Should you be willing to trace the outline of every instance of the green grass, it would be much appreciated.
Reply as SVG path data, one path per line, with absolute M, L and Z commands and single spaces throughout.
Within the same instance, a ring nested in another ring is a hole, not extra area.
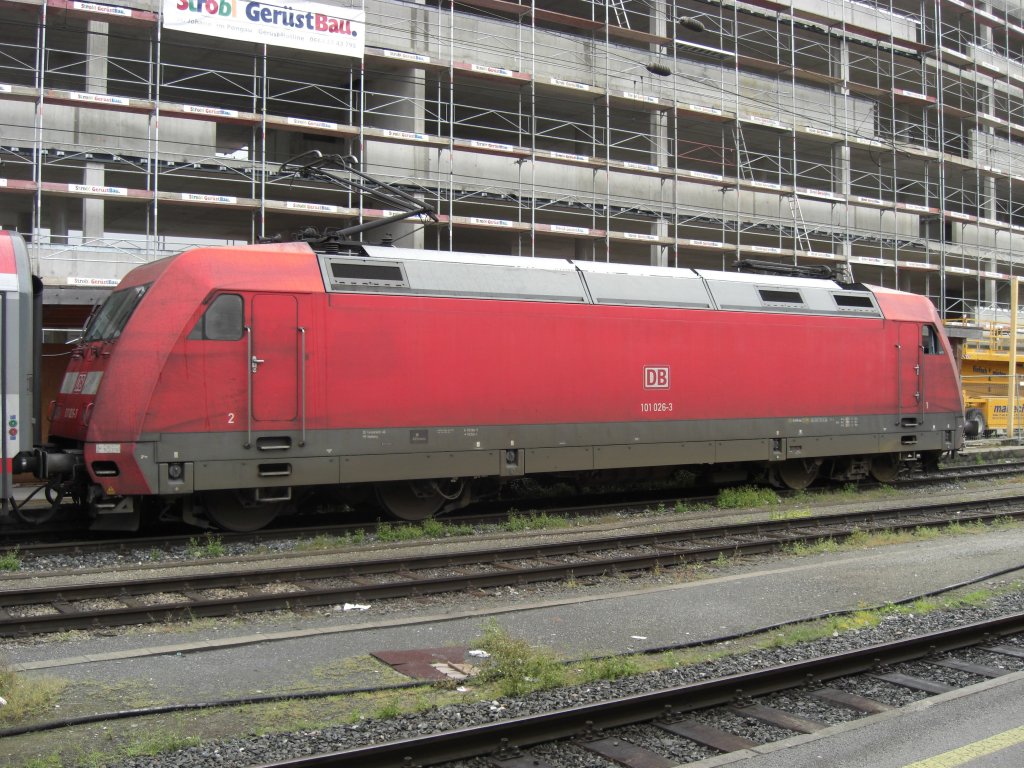
M 543 513 L 520 514 L 512 511 L 508 520 L 497 527 L 501 530 L 511 532 L 520 532 L 534 530 L 565 529 L 571 526 L 570 521 L 565 517 Z
M 906 543 L 916 541 L 932 540 L 947 535 L 969 535 L 988 532 L 996 528 L 1004 528 L 1020 524 L 1000 518 L 990 525 L 983 521 L 955 522 L 939 527 L 917 527 L 913 529 L 885 529 L 874 531 L 855 530 L 847 537 L 841 540 L 837 540 L 830 537 L 809 542 L 797 542 L 784 545 L 781 550 L 788 555 L 800 556 Z
M 30 679 L 12 670 L 6 665 L 0 663 L 0 694 L 7 702 L 6 706 L 0 707 L 0 724 L 5 725 L 15 724 L 50 713 L 68 684 L 65 680 L 48 677 L 34 677 Z
M 377 719 L 388 719 L 397 717 L 403 713 L 403 709 L 399 701 L 392 699 L 379 706 L 374 712 L 372 716 Z
M 44 757 L 35 758 L 25 763 L 24 768 L 66 768 L 66 762 L 60 753 L 55 753 Z
M 417 524 L 402 524 L 398 525 L 386 522 L 379 523 L 376 533 L 378 540 L 388 542 L 395 542 L 468 536 L 475 532 L 472 526 L 461 524 L 452 524 L 433 519 L 429 519 Z
M 376 533 L 378 540 L 386 542 L 393 542 L 473 536 L 477 531 L 473 526 L 430 519 L 415 524 L 394 524 L 387 522 L 380 523 Z M 495 530 L 502 532 L 521 532 L 535 530 L 561 529 L 571 527 L 570 521 L 563 517 L 540 513 L 522 514 L 512 509 L 508 520 L 495 526 Z
M 769 513 L 769 520 L 785 520 L 800 519 L 812 517 L 814 513 L 810 510 L 804 509 L 796 509 L 792 510 L 771 510 Z
M 481 666 L 477 680 L 494 685 L 500 695 L 515 696 L 538 690 L 553 688 L 568 684 L 566 668 L 551 650 L 531 647 L 526 640 L 513 638 L 493 620 L 485 624 L 483 636 L 475 645 L 491 654 Z
M 223 557 L 226 553 L 226 548 L 220 536 L 208 532 L 202 538 L 194 537 L 190 538 L 186 548 L 187 556 L 191 559 L 201 559 Z
M 677 500 L 674 506 L 674 512 L 677 514 L 683 514 L 693 512 L 707 512 L 712 511 L 716 507 L 704 502 L 689 503 Z
M 830 537 L 809 542 L 795 542 L 783 545 L 782 550 L 784 553 L 796 556 L 804 556 L 814 554 L 838 552 L 843 544 Z
M 117 751 L 125 758 L 155 756 L 161 754 L 175 751 L 200 744 L 200 738 L 193 736 L 188 736 L 172 733 L 165 733 L 157 732 L 140 735 L 138 739 L 122 747 Z
M 295 543 L 294 549 L 298 551 L 321 551 L 339 549 L 362 544 L 366 541 L 366 532 L 362 528 L 351 532 L 347 532 L 342 536 L 320 534 L 308 539 L 301 539 Z
M 584 661 L 578 672 L 579 682 L 595 682 L 607 680 L 614 680 L 639 674 L 644 670 L 636 658 L 631 656 L 613 656 L 600 659 Z
M 776 492 L 769 488 L 762 488 L 751 486 L 741 486 L 743 487 L 727 488 L 721 489 L 717 495 L 716 504 L 719 509 L 733 509 L 753 507 L 772 506 L 779 504 L 780 500 Z
M 0 558 L 0 571 L 6 571 L 11 572 L 20 570 L 21 564 L 21 560 L 18 549 L 16 547 L 15 549 L 5 553 Z

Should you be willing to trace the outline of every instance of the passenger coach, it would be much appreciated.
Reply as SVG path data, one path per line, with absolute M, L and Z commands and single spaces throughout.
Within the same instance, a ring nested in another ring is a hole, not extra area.
M 3 435 L 0 441 L 0 512 L 6 513 L 13 490 L 12 466 L 14 457 L 22 451 L 30 451 L 39 441 L 39 427 L 36 417 L 39 381 L 38 372 L 42 285 L 31 273 L 28 255 L 23 239 L 16 234 L 0 231 L 0 394 L 0 402 L 3 408 Z

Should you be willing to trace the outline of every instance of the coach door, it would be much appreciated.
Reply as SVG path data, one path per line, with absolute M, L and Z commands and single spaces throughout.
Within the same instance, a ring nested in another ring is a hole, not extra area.
M 281 294 L 258 294 L 253 297 L 251 307 L 251 329 L 249 358 L 252 405 L 252 416 L 255 421 L 291 421 L 297 418 L 300 371 L 299 364 L 300 331 L 297 321 L 297 301 L 294 296 Z
M 898 373 L 897 378 L 899 411 L 898 415 L 902 426 L 914 426 L 919 425 L 923 408 L 921 345 L 921 327 L 915 323 L 905 322 L 899 324 L 899 340 L 897 350 L 897 359 Z

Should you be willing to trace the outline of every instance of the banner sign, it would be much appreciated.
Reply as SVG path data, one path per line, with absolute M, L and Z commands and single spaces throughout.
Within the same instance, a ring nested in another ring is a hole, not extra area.
M 365 11 L 300 0 L 280 0 L 273 2 L 258 0 L 163 0 L 162 21 L 164 28 L 231 39 L 362 58 L 364 49 Z

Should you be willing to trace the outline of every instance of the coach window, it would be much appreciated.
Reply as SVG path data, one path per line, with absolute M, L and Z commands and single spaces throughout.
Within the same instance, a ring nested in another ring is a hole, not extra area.
M 244 327 L 244 306 L 242 296 L 235 294 L 221 294 L 210 304 L 187 338 L 195 340 L 201 339 L 206 340 L 235 341 L 242 338 Z
M 922 334 L 922 349 L 925 354 L 942 355 L 943 351 L 936 329 L 930 325 L 923 325 L 921 330 Z

